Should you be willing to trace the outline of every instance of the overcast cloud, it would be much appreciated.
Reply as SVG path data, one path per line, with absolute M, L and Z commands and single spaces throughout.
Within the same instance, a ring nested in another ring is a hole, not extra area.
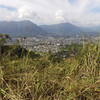
M 37 24 L 53 24 L 67 22 L 79 25 L 85 25 L 83 26 L 90 25 L 99 25 L 100 23 L 100 0 L 0 0 L 0 20 L 9 20 L 7 21 L 14 20 L 30 20 Z

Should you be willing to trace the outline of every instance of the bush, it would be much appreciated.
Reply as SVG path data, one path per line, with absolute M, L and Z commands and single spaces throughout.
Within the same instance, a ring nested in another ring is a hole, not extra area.
M 12 45 L 14 46 L 2 46 L 1 49 L 1 57 L 7 56 L 13 58 L 22 58 L 28 56 L 30 58 L 34 58 L 32 59 L 40 57 L 40 54 L 36 54 L 35 52 L 29 51 L 24 48 L 23 48 L 20 46 Z

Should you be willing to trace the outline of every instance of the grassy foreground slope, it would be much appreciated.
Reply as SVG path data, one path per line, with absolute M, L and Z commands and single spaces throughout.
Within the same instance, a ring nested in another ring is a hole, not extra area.
M 54 54 L 50 53 L 46 54 L 42 54 L 32 53 L 28 52 L 21 48 L 22 49 L 17 49 L 21 47 L 3 47 L 2 46 L 3 50 L 0 56 L 0 100 L 100 100 L 100 45 L 90 43 L 83 46 L 79 46 L 75 45 L 69 46 L 60 52 Z M 21 52 L 19 54 L 18 50 Z M 65 54 L 66 56 L 63 55 Z

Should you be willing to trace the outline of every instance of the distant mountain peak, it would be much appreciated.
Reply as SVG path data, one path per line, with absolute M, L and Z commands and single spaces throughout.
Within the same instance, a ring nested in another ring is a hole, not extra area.
M 50 33 L 54 33 L 62 35 L 67 35 L 71 33 L 77 33 L 81 31 L 80 27 L 74 25 L 70 23 L 58 23 L 60 24 L 47 25 L 41 25 L 41 29 L 42 28 L 46 31 Z
M 12 36 L 31 36 L 42 35 L 46 34 L 46 31 L 45 31 L 41 28 L 32 22 L 28 20 L 23 20 L 21 21 L 1 21 L 0 24 L 0 33 L 4 33 L 8 34 Z

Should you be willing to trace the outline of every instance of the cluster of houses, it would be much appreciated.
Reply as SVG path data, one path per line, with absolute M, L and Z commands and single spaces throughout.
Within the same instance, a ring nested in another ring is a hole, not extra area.
M 54 38 L 56 37 L 46 37 L 48 38 L 42 37 L 29 37 L 25 38 L 17 38 L 17 40 L 22 47 L 23 45 L 23 47 L 33 51 L 42 52 L 50 52 L 48 51 L 54 52 L 58 52 L 60 49 L 61 48 L 67 45 L 74 44 L 72 43 L 76 44 L 74 43 L 80 44 L 85 42 L 85 43 L 90 41 L 94 41 L 92 42 L 99 40 L 100 40 L 100 37 L 98 40 L 98 37 L 88 38 L 84 37 L 86 38 L 81 37 L 79 38 L 75 38 L 69 37 L 71 38 L 58 37 Z

